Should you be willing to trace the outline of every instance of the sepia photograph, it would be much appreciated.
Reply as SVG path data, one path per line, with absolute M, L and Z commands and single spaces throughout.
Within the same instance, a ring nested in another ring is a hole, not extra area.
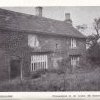
M 100 6 L 53 6 L 51 7 L 41 6 L 31 7 L 0 7 L 0 92 L 60 92 L 65 91 L 69 92 L 76 91 L 100 91 Z

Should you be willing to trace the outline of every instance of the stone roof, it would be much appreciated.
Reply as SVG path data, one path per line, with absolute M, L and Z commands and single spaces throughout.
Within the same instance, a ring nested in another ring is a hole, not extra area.
M 86 37 L 82 34 L 76 29 L 71 25 L 70 24 L 65 22 L 66 21 L 60 21 L 56 20 L 43 17 L 40 17 L 33 15 L 26 14 L 12 11 L 7 10 L 3 9 L 0 9 L 0 28 L 3 29 L 16 30 L 20 31 L 33 32 L 33 33 L 36 32 L 38 34 L 39 33 L 53 35 L 59 35 L 73 37 L 81 38 L 85 38 Z

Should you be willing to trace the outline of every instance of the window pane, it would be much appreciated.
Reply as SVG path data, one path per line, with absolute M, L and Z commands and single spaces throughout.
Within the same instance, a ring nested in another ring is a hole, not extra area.
M 79 57 L 73 56 L 71 58 L 71 65 L 74 67 L 79 65 Z
M 71 39 L 71 48 L 75 48 L 76 46 L 76 39 L 72 38 Z
M 39 69 L 46 69 L 47 65 L 47 55 L 34 55 L 32 56 L 31 57 L 31 70 L 34 71 L 38 70 Z

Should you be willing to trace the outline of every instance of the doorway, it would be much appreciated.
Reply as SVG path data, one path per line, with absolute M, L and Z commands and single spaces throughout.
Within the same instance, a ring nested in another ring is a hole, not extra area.
M 10 78 L 13 79 L 20 76 L 20 70 L 21 64 L 20 60 L 11 60 L 10 63 Z

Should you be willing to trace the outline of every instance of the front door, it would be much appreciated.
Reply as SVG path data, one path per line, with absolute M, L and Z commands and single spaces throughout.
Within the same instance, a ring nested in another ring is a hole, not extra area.
M 10 65 L 10 78 L 12 79 L 20 76 L 20 60 L 11 60 Z

